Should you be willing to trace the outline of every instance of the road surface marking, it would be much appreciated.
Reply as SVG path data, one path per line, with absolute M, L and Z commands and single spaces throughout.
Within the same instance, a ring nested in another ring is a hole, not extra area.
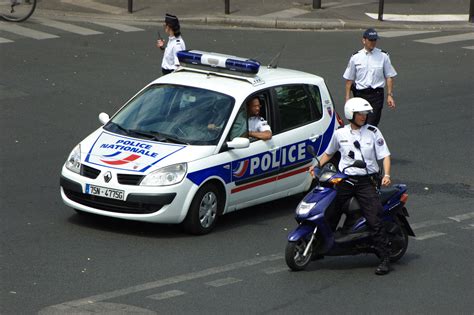
M 474 212 L 470 212 L 472 213 L 468 213 L 455 216 L 451 217 L 448 217 L 448 218 L 457 222 L 461 222 L 461 221 L 470 219 L 474 218 Z
M 405 31 L 401 30 L 403 31 L 388 31 L 378 32 L 378 34 L 382 37 L 390 38 L 397 37 L 408 36 L 422 34 L 437 32 L 438 31 Z
M 357 6 L 375 3 L 377 3 L 380 1 L 369 1 L 367 2 L 362 2 L 346 4 L 340 4 L 340 2 L 327 2 L 329 3 L 322 2 L 321 6 L 322 6 L 323 9 L 328 9 L 343 8 Z
M 468 22 L 468 14 L 445 14 L 423 15 L 414 15 L 392 14 L 383 14 L 383 21 L 392 21 L 415 22 L 442 22 L 457 21 L 461 21 Z M 373 19 L 378 19 L 378 13 L 364 13 L 368 16 Z
M 118 23 L 114 23 L 102 22 L 93 21 L 92 23 L 110 28 L 125 32 L 131 32 L 140 31 L 144 31 L 143 29 L 132 26 L 127 25 Z
M 465 47 L 462 48 L 467 49 L 474 50 L 474 46 L 469 46 Z
M 271 13 L 263 15 L 260 17 L 269 18 L 291 18 L 305 14 L 309 13 L 310 11 L 305 10 L 296 8 L 292 8 L 290 9 L 284 10 Z
M 162 293 L 151 295 L 146 298 L 148 298 L 156 300 L 162 300 L 175 297 L 180 296 L 185 294 L 185 292 L 178 290 L 171 290 Z
M 48 307 L 48 309 L 63 309 L 73 310 L 78 307 L 95 303 L 106 300 L 128 295 L 134 293 L 166 286 L 197 279 L 230 271 L 249 267 L 263 263 L 279 260 L 283 259 L 283 255 L 273 255 L 263 256 L 221 266 L 208 268 L 203 270 L 180 275 L 151 282 L 145 283 L 130 287 L 116 290 L 76 300 L 66 302 Z
M 219 287 L 231 284 L 237 283 L 242 281 L 243 280 L 231 277 L 226 277 L 228 278 L 224 278 L 205 283 L 206 285 L 214 287 Z
M 413 230 L 427 227 L 444 224 L 451 223 L 452 223 L 452 221 L 446 220 L 430 220 L 428 221 L 421 222 L 419 223 L 415 223 L 411 225 L 411 226 Z
M 1 22 L 0 23 L 0 30 L 12 33 L 26 37 L 32 38 L 37 40 L 41 40 L 54 38 L 58 38 L 59 36 L 54 35 L 39 31 L 34 30 L 15 24 L 9 24 Z
M 86 35 L 91 35 L 104 34 L 101 32 L 90 29 L 67 23 L 57 21 L 48 19 L 39 18 L 35 18 L 32 20 L 35 20 L 44 25 L 54 28 L 77 34 L 88 36 Z
M 125 8 L 122 8 L 110 5 L 98 3 L 94 1 L 90 0 L 61 0 L 62 3 L 64 3 L 89 9 L 93 9 L 97 11 L 99 11 L 110 14 L 121 14 L 126 12 Z M 123 6 L 125 7 L 126 3 L 127 2 L 123 2 Z
M 414 238 L 417 240 L 424 240 L 432 238 L 442 236 L 447 234 L 445 233 L 433 231 L 430 231 L 422 234 L 418 234 L 418 236 Z
M 0 37 L 0 43 L 9 43 L 14 41 L 4 38 Z
M 286 266 L 279 266 L 275 267 L 270 267 L 262 270 L 266 274 L 273 274 L 282 272 L 287 271 L 289 271 L 289 268 Z
M 419 40 L 414 41 L 419 42 L 431 44 L 442 44 L 460 41 L 463 41 L 474 40 L 474 32 L 469 32 L 471 33 L 467 33 L 455 35 L 436 37 Z

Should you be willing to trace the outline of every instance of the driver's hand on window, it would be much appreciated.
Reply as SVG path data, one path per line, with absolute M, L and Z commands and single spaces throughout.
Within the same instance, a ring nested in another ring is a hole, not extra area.
M 220 127 L 214 124 L 208 124 L 207 128 L 210 130 L 219 130 L 220 128 Z

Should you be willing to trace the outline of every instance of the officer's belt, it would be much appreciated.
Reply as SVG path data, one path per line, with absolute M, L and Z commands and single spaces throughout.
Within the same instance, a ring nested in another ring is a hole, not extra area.
M 368 88 L 364 89 L 356 89 L 356 91 L 357 93 L 370 95 L 371 94 L 377 94 L 385 92 L 383 88 L 374 88 L 376 89 L 371 88 Z

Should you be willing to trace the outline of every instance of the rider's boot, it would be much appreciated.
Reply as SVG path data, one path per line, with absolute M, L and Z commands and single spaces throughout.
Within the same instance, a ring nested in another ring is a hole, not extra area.
M 390 271 L 390 258 L 388 257 L 386 257 L 382 259 L 378 267 L 376 268 L 375 273 L 377 275 L 384 275 L 389 273 Z

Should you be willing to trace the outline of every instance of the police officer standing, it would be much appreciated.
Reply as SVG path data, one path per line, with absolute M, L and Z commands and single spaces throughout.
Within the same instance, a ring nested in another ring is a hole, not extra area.
M 373 106 L 373 112 L 368 115 L 368 123 L 376 127 L 380 121 L 384 100 L 384 87 L 387 86 L 387 103 L 390 108 L 395 108 L 395 103 L 393 95 L 393 79 L 397 74 L 391 63 L 388 53 L 376 47 L 378 35 L 375 29 L 369 28 L 363 34 L 363 48 L 352 55 L 343 76 L 346 80 L 345 91 L 345 96 L 346 102 L 350 97 L 351 90 L 354 97 L 361 97 L 367 100 Z
M 391 164 L 389 151 L 382 134 L 376 127 L 366 124 L 368 114 L 372 110 L 372 106 L 363 98 L 354 97 L 345 103 L 345 116 L 351 123 L 341 128 L 337 129 L 328 147 L 320 160 L 320 167 L 328 162 L 338 150 L 341 154 L 339 169 L 344 170 L 350 179 L 338 185 L 336 204 L 332 213 L 327 213 L 330 226 L 335 231 L 341 215 L 342 206 L 353 196 L 357 198 L 369 227 L 374 245 L 381 261 L 375 272 L 378 276 L 386 274 L 390 271 L 390 258 L 389 240 L 380 216 L 383 208 L 376 191 L 376 180 L 378 176 L 379 168 L 377 160 L 383 160 L 384 177 L 382 179 L 382 185 L 386 186 L 390 185 L 390 170 Z M 351 167 L 345 168 L 354 164 L 354 160 L 362 160 L 367 164 L 365 169 Z M 311 167 L 311 172 L 315 171 Z
M 167 13 L 165 16 L 165 20 L 164 29 L 168 36 L 168 43 L 165 49 L 165 40 L 161 38 L 157 40 L 156 46 L 161 49 L 164 53 L 162 63 L 162 74 L 165 75 L 170 73 L 174 71 L 179 65 L 179 61 L 177 57 L 178 52 L 186 49 L 184 41 L 181 35 L 180 28 L 180 24 L 177 16 L 172 15 Z

